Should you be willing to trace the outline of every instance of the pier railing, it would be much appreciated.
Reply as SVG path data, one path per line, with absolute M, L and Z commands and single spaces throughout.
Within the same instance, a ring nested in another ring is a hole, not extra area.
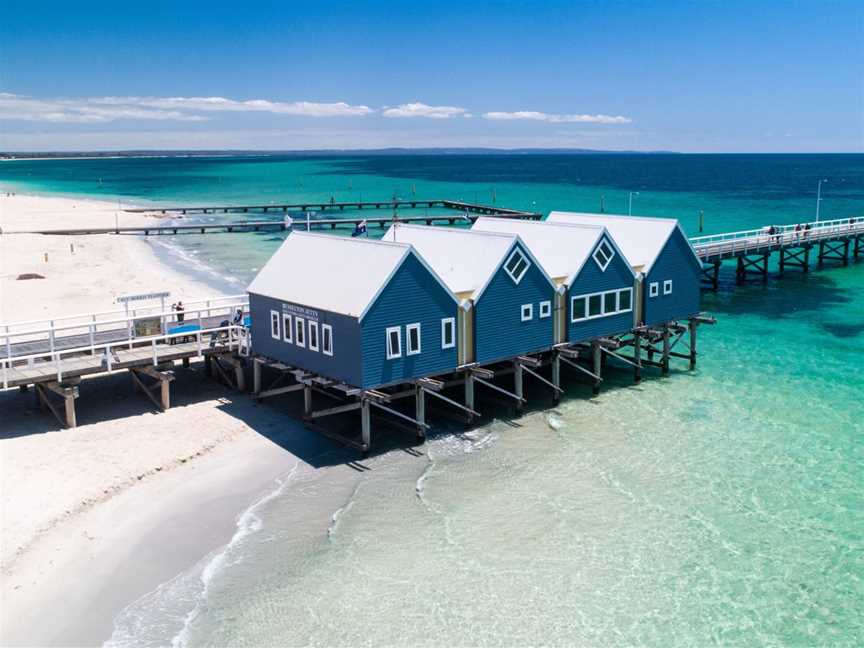
M 149 347 L 151 355 L 147 360 L 155 366 L 160 363 L 160 352 L 173 349 L 171 342 L 175 340 L 193 340 L 194 348 L 188 355 L 203 356 L 206 349 L 218 347 L 224 349 L 241 349 L 248 346 L 248 331 L 242 325 L 230 324 L 226 326 L 220 326 L 200 329 L 193 332 L 170 333 L 65 349 L 46 351 L 0 359 L 0 383 L 3 389 L 8 389 L 14 367 L 23 366 L 44 370 L 42 377 L 47 376 L 59 383 L 63 381 L 65 369 L 73 365 L 76 369 L 80 368 L 82 356 L 99 357 L 99 369 L 96 373 L 110 373 L 116 370 L 118 364 L 125 364 L 123 360 L 115 358 L 118 351 L 125 351 L 134 347 L 139 349 Z
M 695 237 L 689 240 L 698 256 L 704 260 L 711 257 L 722 257 L 737 254 L 760 251 L 775 246 L 787 246 L 795 244 L 803 244 L 843 236 L 864 233 L 864 217 L 853 217 L 833 220 L 773 226 L 773 234 L 769 226 L 748 230 Z

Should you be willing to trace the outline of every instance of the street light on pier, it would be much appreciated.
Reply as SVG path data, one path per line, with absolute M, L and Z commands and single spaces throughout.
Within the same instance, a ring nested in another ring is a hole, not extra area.
M 632 192 L 629 192 L 629 197 L 628 216 L 632 216 L 632 208 L 634 194 L 636 196 L 640 195 L 638 191 L 634 192 L 630 191 Z
M 826 183 L 829 181 L 826 179 L 819 179 L 817 186 L 816 214 L 816 222 L 818 223 L 820 219 L 820 206 L 822 198 L 821 197 L 821 187 L 822 183 Z

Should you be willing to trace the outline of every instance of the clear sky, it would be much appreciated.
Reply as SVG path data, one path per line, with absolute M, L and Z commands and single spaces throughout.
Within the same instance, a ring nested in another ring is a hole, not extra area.
M 731 151 L 864 151 L 864 1 L 699 2 L 467 1 L 352 2 L 308 1 L 112 2 L 4 0 L 0 6 L 0 150 L 83 150 L 133 148 L 212 148 L 281 149 L 415 146 L 567 147 L 624 150 Z

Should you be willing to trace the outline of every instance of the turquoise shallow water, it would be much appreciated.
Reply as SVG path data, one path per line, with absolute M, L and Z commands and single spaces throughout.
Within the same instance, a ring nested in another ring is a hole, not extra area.
M 118 619 L 112 645 L 451 645 L 764 646 L 861 645 L 864 640 L 864 364 L 864 263 L 852 265 L 704 295 L 703 308 L 719 317 L 717 327 L 700 329 L 700 363 L 695 373 L 680 366 L 667 378 L 651 376 L 636 387 L 625 370 L 612 370 L 600 398 L 574 380 L 558 409 L 536 409 L 517 419 L 498 419 L 465 433 L 450 430 L 427 443 L 420 457 L 398 451 L 370 459 L 366 473 L 335 467 L 301 479 L 290 475 L 240 520 L 233 542 L 127 609 Z M 661 191 L 637 187 L 642 213 L 679 213 L 692 233 L 697 209 L 706 209 L 706 223 L 714 230 L 803 220 L 813 213 L 812 187 L 800 177 L 820 166 L 835 164 L 828 185 L 845 186 L 822 204 L 829 217 L 862 214 L 862 155 L 796 160 L 747 156 L 726 161 L 728 178 L 757 176 L 743 191 L 695 166 L 688 180 L 684 162 L 622 160 L 618 165 L 640 179 L 653 175 Z M 338 184 L 388 197 L 395 185 L 421 195 L 460 195 L 494 190 L 501 204 L 588 209 L 600 192 L 621 202 L 626 191 L 611 182 L 616 160 L 601 159 L 589 176 L 603 185 L 568 182 L 549 171 L 537 179 L 538 163 L 482 163 L 473 182 L 469 162 L 440 160 L 401 163 L 351 159 L 277 162 L 303 172 L 304 186 Z M 225 275 L 249 276 L 279 242 L 270 236 L 165 237 Z M 244 161 L 244 189 L 235 189 L 239 201 L 267 191 Z M 198 200 L 176 188 L 161 197 L 156 180 L 147 200 Z M 57 191 L 56 181 L 44 175 L 30 190 Z M 121 195 L 139 200 L 127 183 Z M 0 184 L 9 183 L 0 165 Z

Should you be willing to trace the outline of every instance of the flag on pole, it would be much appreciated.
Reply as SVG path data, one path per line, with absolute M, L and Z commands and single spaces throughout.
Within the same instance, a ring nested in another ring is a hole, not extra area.
M 364 220 L 357 224 L 351 236 L 356 237 L 367 233 L 367 222 L 364 218 Z

